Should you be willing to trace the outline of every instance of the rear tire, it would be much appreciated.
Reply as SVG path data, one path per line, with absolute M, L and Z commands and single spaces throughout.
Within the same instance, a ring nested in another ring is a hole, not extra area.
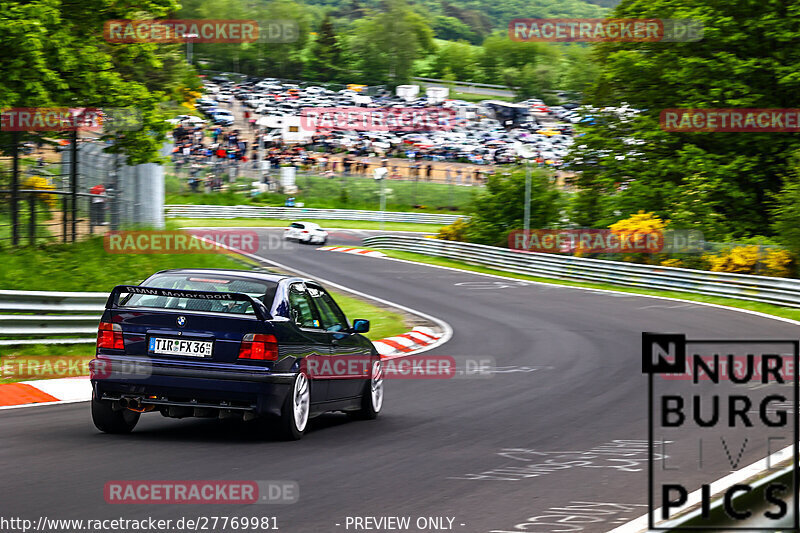
M 309 419 L 311 398 L 310 393 L 310 383 L 308 377 L 305 373 L 300 372 L 295 379 L 290 392 L 287 397 L 283 407 L 281 417 L 279 421 L 279 435 L 285 440 L 298 440 L 302 438 L 307 428 Z
M 137 424 L 140 417 L 140 413 L 124 409 L 117 411 L 112 410 L 112 401 L 99 400 L 93 395 L 91 402 L 91 409 L 92 419 L 96 428 L 104 433 L 115 434 L 121 434 L 130 433 Z
M 362 395 L 361 406 L 360 410 L 347 413 L 353 418 L 363 420 L 372 420 L 376 419 L 382 407 L 384 394 L 382 364 L 380 360 L 376 360 L 372 364 L 370 379 L 365 385 Z

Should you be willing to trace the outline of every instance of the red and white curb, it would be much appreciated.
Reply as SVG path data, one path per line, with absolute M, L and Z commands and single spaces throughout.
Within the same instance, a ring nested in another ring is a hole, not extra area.
M 407 333 L 383 339 L 372 341 L 380 355 L 384 358 L 394 358 L 412 354 L 421 348 L 426 347 L 437 342 L 443 337 L 443 333 L 438 333 L 432 328 L 419 326 Z
M 32 405 L 50 405 L 89 401 L 91 397 L 92 388 L 88 376 L 37 380 L 4 384 L 0 384 L 0 410 L 17 408 Z
M 317 248 L 317 250 L 336 252 L 348 253 L 362 255 L 372 257 L 385 257 L 384 253 L 377 251 L 358 248 L 347 247 L 339 246 L 326 246 Z

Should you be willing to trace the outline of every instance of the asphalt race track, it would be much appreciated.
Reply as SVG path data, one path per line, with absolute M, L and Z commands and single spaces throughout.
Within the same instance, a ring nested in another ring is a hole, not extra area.
M 448 355 L 460 360 L 493 357 L 491 375 L 440 380 L 387 380 L 384 410 L 375 422 L 354 422 L 335 414 L 318 419 L 300 442 L 261 441 L 251 436 L 244 425 L 197 419 L 172 420 L 154 414 L 144 415 L 132 435 L 102 435 L 91 425 L 88 403 L 0 411 L 0 475 L 4 481 L 0 515 L 27 518 L 171 518 L 209 516 L 275 516 L 283 533 L 324 533 L 363 530 L 348 524 L 347 517 L 411 516 L 411 531 L 447 530 L 415 527 L 419 517 L 452 517 L 452 530 L 467 533 L 502 531 L 607 531 L 646 512 L 647 379 L 641 372 L 641 331 L 685 332 L 689 338 L 797 338 L 797 326 L 743 313 L 682 302 L 493 279 L 484 276 L 383 259 L 315 250 L 316 246 L 291 246 L 262 252 L 264 258 L 440 318 L 453 327 L 453 340 L 425 355 Z M 102 490 L 108 480 L 155 480 L 293 480 L 300 485 L 300 502 L 290 505 L 108 505 Z M 560 456 L 562 467 L 532 473 L 525 465 Z M 358 231 L 334 232 L 329 244 L 357 244 Z M 766 450 L 755 447 L 743 451 L 742 466 L 766 455 Z M 689 470 L 684 481 L 694 490 L 710 479 Z M 552 509 L 573 509 L 577 518 L 556 524 Z M 724 455 L 708 453 L 708 461 L 725 463 Z

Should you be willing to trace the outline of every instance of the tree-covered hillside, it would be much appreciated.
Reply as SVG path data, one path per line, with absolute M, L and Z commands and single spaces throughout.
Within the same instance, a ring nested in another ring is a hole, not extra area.
M 418 0 L 411 2 L 413 10 L 425 15 L 433 28 L 437 38 L 452 40 L 457 39 L 465 39 L 477 45 L 493 30 L 507 27 L 509 21 L 516 18 L 544 18 L 601 17 L 608 13 L 607 7 L 615 5 L 619 0 Z M 384 0 L 308 0 L 307 5 L 325 7 L 334 18 L 351 19 L 363 16 L 368 10 L 376 10 L 384 8 Z

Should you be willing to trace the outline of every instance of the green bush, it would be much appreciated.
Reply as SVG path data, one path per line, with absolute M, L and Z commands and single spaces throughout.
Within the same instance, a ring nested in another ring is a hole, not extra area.
M 487 245 L 506 246 L 510 231 L 523 229 L 524 217 L 525 179 L 525 169 L 520 167 L 510 172 L 497 173 L 489 176 L 486 187 L 475 197 L 470 209 L 471 219 L 465 231 L 466 241 Z M 531 171 L 530 229 L 542 229 L 550 227 L 558 222 L 564 202 L 564 197 L 551 180 L 546 170 L 536 168 Z

